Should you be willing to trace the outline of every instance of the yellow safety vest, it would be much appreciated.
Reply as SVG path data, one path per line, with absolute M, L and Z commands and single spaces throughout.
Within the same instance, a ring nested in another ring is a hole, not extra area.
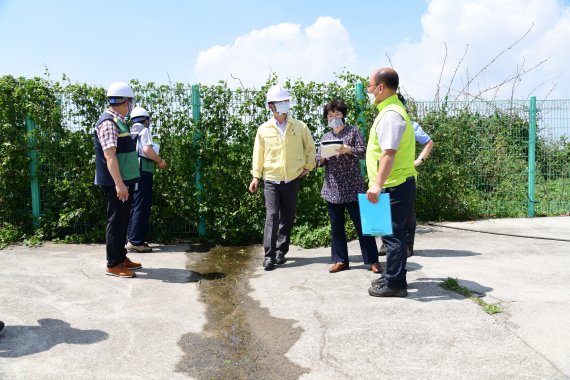
M 370 187 L 375 181 L 378 173 L 379 161 L 382 151 L 379 145 L 376 129 L 386 112 L 390 111 L 394 111 L 401 115 L 406 122 L 406 128 L 401 140 L 395 156 L 394 164 L 390 174 L 383 187 L 395 187 L 405 182 L 408 177 L 412 176 L 416 177 L 417 173 L 414 166 L 415 150 L 415 140 L 413 127 L 405 108 L 396 95 L 392 95 L 377 105 L 379 112 L 370 130 L 366 154 L 366 161 L 367 171 Z

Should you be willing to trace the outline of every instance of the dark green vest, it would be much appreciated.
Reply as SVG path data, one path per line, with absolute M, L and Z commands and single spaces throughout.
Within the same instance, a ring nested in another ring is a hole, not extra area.
M 97 130 L 104 121 L 109 120 L 113 122 L 117 127 L 119 131 L 117 142 L 116 156 L 118 161 L 120 174 L 125 184 L 128 185 L 137 182 L 140 177 L 136 148 L 135 143 L 131 140 L 130 131 L 127 125 L 123 122 L 106 112 L 101 115 L 95 126 L 94 137 L 94 143 L 96 159 L 96 163 L 95 184 L 101 186 L 115 186 L 115 183 L 107 168 L 107 162 L 105 158 L 103 150 L 98 137 Z

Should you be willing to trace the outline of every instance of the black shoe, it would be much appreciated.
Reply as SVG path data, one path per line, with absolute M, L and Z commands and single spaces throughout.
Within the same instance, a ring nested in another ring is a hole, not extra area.
M 384 244 L 382 244 L 382 245 L 378 251 L 378 256 L 386 256 L 386 248 Z
M 0 334 L 2 334 L 4 327 L 5 327 L 4 322 L 0 321 Z
M 264 260 L 263 264 L 263 268 L 267 271 L 273 270 L 275 265 L 275 259 L 271 257 L 266 257 Z
M 374 287 L 380 287 L 384 285 L 385 283 L 385 278 L 382 274 L 381 276 L 371 281 L 371 286 Z
M 405 288 L 401 289 L 394 289 L 387 287 L 385 283 L 380 286 L 374 286 L 370 287 L 368 291 L 370 296 L 381 297 L 405 297 L 409 294 Z
M 407 247 L 407 257 L 410 257 L 414 255 L 414 253 L 413 246 L 409 245 Z
M 275 263 L 279 265 L 287 262 L 287 258 L 286 258 L 284 253 L 277 253 Z
M 374 287 L 382 287 L 386 282 L 385 278 L 382 274 L 381 276 L 371 281 L 371 286 Z M 406 289 L 408 288 L 408 284 L 406 284 Z

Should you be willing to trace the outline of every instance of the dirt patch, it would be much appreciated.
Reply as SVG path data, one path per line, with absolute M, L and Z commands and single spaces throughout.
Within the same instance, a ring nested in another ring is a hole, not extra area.
M 253 275 L 255 265 L 260 265 L 260 256 L 255 247 L 216 247 L 202 255 L 194 250 L 189 251 L 189 262 L 186 268 L 192 271 L 191 281 L 198 281 L 203 302 L 207 305 L 207 323 L 202 333 L 198 334 L 189 333 L 183 336 L 179 343 L 185 354 L 177 366 L 177 370 L 199 379 L 296 379 L 309 370 L 292 363 L 284 355 L 300 337 L 303 328 L 292 326 L 298 321 L 275 318 L 270 316 L 268 310 L 260 307 L 259 303 L 247 295 L 252 291 L 247 282 Z

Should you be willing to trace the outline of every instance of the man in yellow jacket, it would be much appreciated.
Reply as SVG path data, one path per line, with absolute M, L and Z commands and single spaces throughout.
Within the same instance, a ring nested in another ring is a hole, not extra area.
M 263 178 L 266 210 L 266 216 L 263 241 L 265 253 L 265 258 L 263 264 L 264 270 L 273 270 L 276 264 L 284 264 L 289 247 L 291 230 L 295 219 L 300 182 L 301 178 L 315 167 L 315 145 L 311 133 L 306 124 L 289 116 L 290 102 L 290 95 L 281 85 L 274 85 L 267 91 L 267 103 L 274 116 L 258 128 L 254 145 L 251 171 L 253 178 L 249 187 L 250 193 L 255 193 L 259 186 L 259 180 Z

